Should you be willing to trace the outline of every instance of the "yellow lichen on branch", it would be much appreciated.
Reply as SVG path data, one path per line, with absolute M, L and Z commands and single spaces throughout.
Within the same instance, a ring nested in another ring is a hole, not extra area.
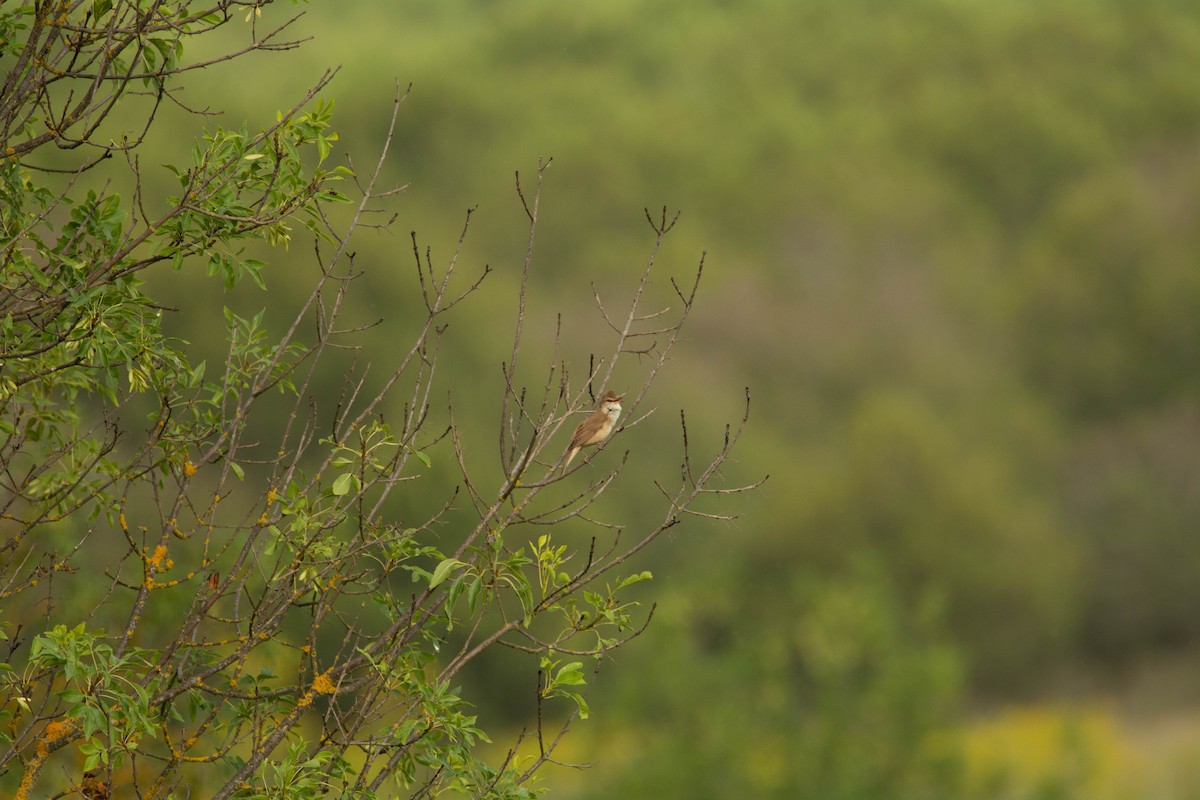
M 334 694 L 336 691 L 336 687 L 329 675 L 329 671 L 316 676 L 311 687 L 314 692 L 321 694 Z
M 47 724 L 37 741 L 35 754 L 26 764 L 20 784 L 12 800 L 27 800 L 47 757 L 54 751 L 66 744 L 69 739 L 78 732 L 79 726 L 76 720 L 67 718 L 54 720 Z
M 160 544 L 155 549 L 153 553 L 147 559 L 147 564 L 151 571 L 156 572 L 162 571 L 173 566 L 173 561 L 167 558 L 167 548 Z

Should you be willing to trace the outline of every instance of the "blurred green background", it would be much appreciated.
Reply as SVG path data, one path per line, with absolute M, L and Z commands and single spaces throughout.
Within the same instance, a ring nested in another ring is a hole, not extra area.
M 655 497 L 648 477 L 678 469 L 678 408 L 686 407 L 699 444 L 714 445 L 751 386 L 753 424 L 727 477 L 736 484 L 771 474 L 763 490 L 724 509 L 744 513 L 732 526 L 689 525 L 644 556 L 658 610 L 650 630 L 603 667 L 568 757 L 599 764 L 594 770 L 551 769 L 544 780 L 565 798 L 1197 798 L 1200 786 L 1200 225 L 1200 5 L 1173 0 L 528 0 L 523 2 L 313 2 L 291 31 L 315 39 L 298 50 L 204 71 L 187 88 L 191 105 L 225 110 L 215 121 L 166 116 L 153 144 L 170 161 L 187 151 L 199 125 L 265 124 L 331 65 L 344 65 L 330 90 L 344 153 L 363 171 L 380 147 L 395 85 L 412 83 L 387 169 L 391 181 L 408 184 L 396 229 L 360 238 L 356 265 L 367 270 L 356 314 L 385 321 L 364 339 L 384 355 L 414 306 L 409 229 L 442 260 L 452 252 L 467 208 L 476 206 L 460 269 L 495 268 L 484 292 L 453 325 L 441 369 L 463 410 L 458 416 L 490 462 L 500 377 L 527 231 L 512 184 L 515 169 L 531 181 L 539 157 L 550 156 L 528 324 L 547 338 L 562 311 L 566 354 L 578 375 L 608 345 L 589 285 L 618 296 L 632 288 L 653 242 L 642 208 L 682 210 L 655 289 L 668 298 L 667 274 L 685 277 L 708 251 L 698 309 L 683 344 L 648 403 L 659 410 L 626 441 L 633 463 L 616 497 L 632 513 Z M 526 680 L 495 658 L 470 672 L 483 726 L 515 730 L 527 723 Z M 224 298 L 215 282 L 185 272 L 161 283 L 183 308 L 179 335 L 204 345 L 189 309 L 239 302 L 250 312 L 267 303 L 259 292 Z M 313 268 L 303 246 L 271 257 L 271 305 Z M 617 379 L 640 384 L 636 363 Z

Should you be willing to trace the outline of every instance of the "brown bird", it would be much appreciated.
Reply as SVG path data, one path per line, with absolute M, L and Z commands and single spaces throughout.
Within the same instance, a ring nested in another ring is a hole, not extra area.
M 99 770 L 91 770 L 84 773 L 83 779 L 79 787 L 81 795 L 87 800 L 109 800 L 110 796 L 110 788 Z
M 623 397 L 610 390 L 602 396 L 599 408 L 580 423 L 573 434 L 563 469 L 567 468 L 579 450 L 583 447 L 598 445 L 609 437 L 622 410 L 621 401 Z

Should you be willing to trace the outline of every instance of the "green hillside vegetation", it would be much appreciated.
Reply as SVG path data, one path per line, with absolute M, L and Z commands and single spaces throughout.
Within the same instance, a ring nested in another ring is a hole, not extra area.
M 597 324 L 588 284 L 632 272 L 646 255 L 644 206 L 682 209 L 681 228 L 668 254 L 682 270 L 708 250 L 707 291 L 721 300 L 702 311 L 694 342 L 673 372 L 667 409 L 693 394 L 714 394 L 716 418 L 747 383 L 761 411 L 745 466 L 775 474 L 738 538 L 699 545 L 789 569 L 851 563 L 863 548 L 883 555 L 905 591 L 947 590 L 956 635 L 987 655 L 972 671 L 1001 687 L 1038 675 L 1037 659 L 1107 646 L 1120 652 L 1190 640 L 1197 632 L 1169 609 L 1190 607 L 1188 596 L 1163 588 L 1173 563 L 1186 575 L 1187 551 L 1186 452 L 1161 452 L 1187 437 L 1195 407 L 1200 281 L 1193 256 L 1200 165 L 1193 148 L 1200 119 L 1200 16 L 1181 3 L 690 3 L 664 1 L 571 4 L 359 4 L 353 9 L 310 8 L 303 23 L 319 43 L 295 58 L 306 67 L 255 75 L 263 91 L 287 78 L 299 87 L 319 63 L 344 63 L 332 91 L 346 148 L 368 150 L 393 78 L 414 84 L 401 116 L 396 179 L 410 185 L 402 221 L 436 249 L 450 250 L 467 208 L 477 206 L 465 252 L 511 282 L 524 246 L 511 176 L 552 155 L 536 290 L 561 311 L 580 359 Z M 408 242 L 389 239 L 360 257 L 374 283 L 411 259 Z M 482 333 L 501 310 L 481 309 L 477 329 L 459 333 L 472 368 L 496 362 Z M 1140 475 L 1158 496 L 1107 491 L 1106 484 L 1138 484 Z M 1118 590 L 1119 571 L 1150 570 Z M 1174 517 L 1153 523 L 1131 504 Z M 1113 557 L 1118 541 L 1144 555 Z M 1123 605 L 1124 622 L 1103 609 Z

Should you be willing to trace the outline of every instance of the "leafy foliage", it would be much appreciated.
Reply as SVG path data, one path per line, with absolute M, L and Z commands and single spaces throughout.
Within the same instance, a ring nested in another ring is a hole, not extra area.
M 938 601 L 924 597 L 916 612 L 909 612 L 878 562 L 862 561 L 845 577 L 793 575 L 787 580 L 762 577 L 740 597 L 694 596 L 685 613 L 665 623 L 661 631 L 669 645 L 655 662 L 655 671 L 630 690 L 628 730 L 636 730 L 637 747 L 614 747 L 612 758 L 628 758 L 627 767 L 578 792 L 581 797 L 647 796 L 719 798 L 741 789 L 762 798 L 972 797 L 952 735 L 962 674 L 956 651 L 945 639 Z M 804 612 L 766 637 L 737 621 L 765 602 L 793 604 Z M 736 692 L 724 686 L 730 674 L 739 676 Z M 680 726 L 695 733 L 680 737 Z M 704 696 L 702 705 L 687 700 Z
M 550 366 L 538 401 L 518 382 L 530 256 L 525 261 L 515 335 L 498 399 L 503 421 L 499 489 L 484 490 L 472 474 L 458 426 L 427 431 L 445 319 L 486 278 L 460 279 L 457 252 L 439 269 L 413 238 L 417 293 L 424 307 L 415 334 L 377 386 L 356 371 L 359 328 L 341 321 L 356 273 L 351 238 L 396 191 L 376 187 L 388 145 L 370 175 L 328 165 L 338 136 L 331 128 L 331 104 L 315 99 L 329 75 L 263 129 L 211 127 L 195 143 L 189 164 L 166 166 L 176 185 L 164 196 L 142 174 L 140 149 L 163 103 L 183 105 L 182 80 L 192 69 L 294 44 L 279 40 L 289 21 L 266 29 L 265 2 L 44 2 L 0 11 L 5 57 L 16 60 L 0 95 L 4 141 L 0 291 L 0 603 L 7 656 L 0 670 L 0 786 L 21 798 L 51 795 L 258 798 L 424 796 L 533 797 L 535 771 L 548 763 L 573 720 L 588 716 L 586 667 L 640 632 L 646 622 L 624 591 L 650 573 L 626 574 L 625 561 L 682 520 L 698 497 L 743 489 L 712 487 L 741 430 L 731 429 L 711 460 L 696 461 L 685 431 L 679 487 L 664 489 L 656 521 L 641 518 L 627 542 L 621 525 L 584 514 L 617 479 L 625 461 L 564 499 L 545 489 L 569 480 L 594 457 L 563 473 L 552 438 L 612 376 L 624 352 L 648 358 L 640 390 L 626 404 L 633 411 L 667 360 L 695 301 L 700 268 L 687 292 L 673 281 L 675 316 L 639 311 L 659 247 L 674 224 L 663 211 L 649 260 L 623 319 L 597 298 L 612 327 L 612 355 L 598 360 L 573 388 L 565 361 Z M 168 333 L 170 313 L 143 281 L 153 272 L 202 272 L 231 292 L 246 283 L 267 288 L 270 263 L 291 266 L 291 244 L 302 237 L 313 246 L 313 283 L 295 308 L 282 301 L 253 313 L 192 307 L 226 341 L 222 360 L 196 360 L 197 347 Z M 522 654 L 536 681 L 537 726 L 498 760 L 457 676 L 479 654 L 501 645 Z M 192 41 L 235 21 L 250 26 L 252 43 L 219 57 L 189 63 Z M 429 473 L 438 461 L 459 466 L 462 485 L 423 517 Z M 573 519 L 600 530 L 586 548 L 556 544 L 554 530 Z M 517 182 L 532 244 L 537 228 L 544 164 L 531 194 Z M 402 391 L 407 399 L 398 418 L 384 421 L 385 402 Z M 340 394 L 321 391 L 329 369 L 340 372 Z

